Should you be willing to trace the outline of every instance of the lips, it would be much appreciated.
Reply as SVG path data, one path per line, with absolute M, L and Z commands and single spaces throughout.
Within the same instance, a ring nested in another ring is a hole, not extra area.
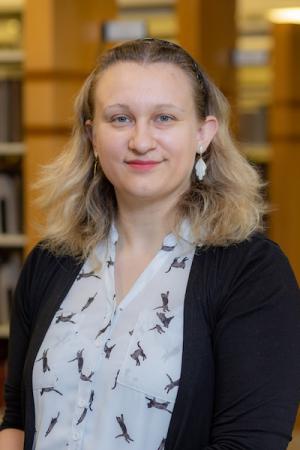
M 158 166 L 161 162 L 162 161 L 146 160 L 129 160 L 131 161 L 127 161 L 126 163 L 130 168 L 135 170 L 136 171 L 144 172 L 152 169 Z
M 143 166 L 159 164 L 160 162 L 161 161 L 147 160 L 132 160 L 125 162 L 130 165 L 139 165 Z

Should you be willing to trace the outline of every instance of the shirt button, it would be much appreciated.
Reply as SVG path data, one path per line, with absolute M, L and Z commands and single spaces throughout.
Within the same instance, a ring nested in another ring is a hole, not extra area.
M 73 439 L 75 440 L 79 440 L 80 438 L 80 434 L 81 436 L 80 432 L 76 431 L 74 431 L 73 434 Z
M 84 399 L 79 399 L 78 404 L 79 407 L 84 407 L 85 406 L 85 402 Z

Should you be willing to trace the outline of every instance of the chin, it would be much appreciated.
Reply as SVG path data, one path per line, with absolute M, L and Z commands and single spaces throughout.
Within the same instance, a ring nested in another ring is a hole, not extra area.
M 137 202 L 142 201 L 155 201 L 159 200 L 164 197 L 164 193 L 160 190 L 155 189 L 155 191 L 152 189 L 128 189 L 122 188 L 117 192 L 121 192 L 121 196 L 119 197 L 125 198 L 129 198 L 132 200 L 136 200 Z
M 135 184 L 127 186 L 123 186 L 123 188 L 121 188 L 121 192 L 126 193 L 133 196 L 142 197 L 146 198 L 159 195 L 162 191 L 162 186 L 158 185 L 154 181 L 151 183 L 139 184 Z

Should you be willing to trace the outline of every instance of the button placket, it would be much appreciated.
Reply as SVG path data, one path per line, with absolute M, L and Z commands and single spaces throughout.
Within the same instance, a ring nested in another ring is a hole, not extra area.
M 98 339 L 95 341 L 95 345 L 98 349 L 102 344 L 102 343 L 100 339 Z
M 79 443 L 82 438 L 83 434 L 82 428 L 81 424 L 77 425 L 78 418 L 79 418 L 82 412 L 82 408 L 78 408 L 78 407 L 74 409 L 76 411 L 72 421 L 72 431 L 71 435 L 72 439 L 75 444 L 74 447 L 77 448 L 79 447 Z
M 87 383 L 87 382 L 80 380 L 80 382 L 78 392 L 77 406 L 80 408 L 79 413 L 80 414 L 81 414 L 84 407 L 88 407 L 89 398 L 90 398 L 91 389 L 90 382 L 88 386 Z
M 81 397 L 78 401 L 78 406 L 81 408 L 83 408 L 86 404 L 85 400 L 82 398 Z
M 80 431 L 76 430 L 74 431 L 73 432 L 73 440 L 77 441 L 81 438 L 82 434 Z
M 79 445 L 79 441 L 82 439 L 83 435 L 84 421 L 83 421 L 79 423 L 78 422 L 84 410 L 84 408 L 82 407 L 79 407 L 75 408 L 75 414 L 73 418 L 72 425 L 72 440 L 78 442 L 78 446 Z M 79 400 L 78 404 L 80 402 Z

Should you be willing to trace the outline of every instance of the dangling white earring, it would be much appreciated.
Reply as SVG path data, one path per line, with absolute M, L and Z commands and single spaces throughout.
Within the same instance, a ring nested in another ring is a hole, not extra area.
M 202 181 L 206 173 L 207 167 L 202 157 L 202 155 L 204 152 L 203 145 L 200 144 L 197 152 L 198 153 L 200 154 L 200 157 L 197 162 L 195 166 L 195 170 L 197 177 L 200 180 L 198 181 Z

